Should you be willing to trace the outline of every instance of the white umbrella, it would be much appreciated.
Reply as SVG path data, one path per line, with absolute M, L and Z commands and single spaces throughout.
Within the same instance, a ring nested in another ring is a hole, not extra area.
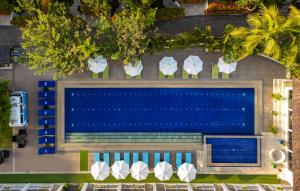
M 160 180 L 162 181 L 169 180 L 171 177 L 173 173 L 172 165 L 165 161 L 161 162 L 159 162 L 155 167 L 154 169 L 155 177 Z
M 237 62 L 227 63 L 223 60 L 223 57 L 220 57 L 218 62 L 219 72 L 223 72 L 224 73 L 229 74 L 235 71 L 236 70 Z
M 99 73 L 104 71 L 107 66 L 107 60 L 100 55 L 101 56 L 96 56 L 95 60 L 94 58 L 89 58 L 88 60 L 88 64 L 89 70 L 90 70 L 95 73 Z
M 203 67 L 203 61 L 198 57 L 200 56 L 196 56 L 190 55 L 189 57 L 184 60 L 184 65 L 183 67 L 185 71 L 189 74 L 193 75 L 197 75 L 198 73 L 202 71 Z
M 185 163 L 181 165 L 180 165 L 178 169 L 177 174 L 181 181 L 190 182 L 194 179 L 195 179 L 197 172 L 197 171 L 194 166 L 193 164 Z
M 94 163 L 91 167 L 91 173 L 94 179 L 97 180 L 102 180 L 106 179 L 109 175 L 110 171 L 110 167 L 104 162 L 98 162 Z
M 177 61 L 172 57 L 165 57 L 160 61 L 159 66 L 159 70 L 165 75 L 173 75 L 177 70 Z
M 138 181 L 146 179 L 149 173 L 148 165 L 145 163 L 141 161 L 137 161 L 139 162 L 135 162 L 130 169 L 131 175 L 134 179 L 138 180 Z
M 129 165 L 125 162 L 122 160 L 123 161 L 119 161 L 113 162 L 115 163 L 111 166 L 112 174 L 115 178 L 119 180 L 120 179 L 125 179 L 129 173 Z
M 142 63 L 140 62 L 142 61 L 139 61 L 134 64 L 130 63 L 129 63 L 125 65 L 124 66 L 125 73 L 133 77 L 141 74 L 143 67 Z

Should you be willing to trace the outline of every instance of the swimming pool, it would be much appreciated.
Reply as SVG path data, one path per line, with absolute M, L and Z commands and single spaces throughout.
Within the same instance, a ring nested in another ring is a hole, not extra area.
M 149 132 L 200 132 L 204 134 L 221 135 L 254 135 L 254 106 L 255 92 L 254 88 L 65 88 L 65 133 L 80 132 Z
M 207 138 L 206 140 L 206 144 L 211 144 L 211 162 L 214 163 L 257 163 L 258 158 L 257 145 L 257 138 Z

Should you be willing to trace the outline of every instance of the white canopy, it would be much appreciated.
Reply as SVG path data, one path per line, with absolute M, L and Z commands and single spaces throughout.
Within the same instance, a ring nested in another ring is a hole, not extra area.
M 94 163 L 91 167 L 91 173 L 94 179 L 97 180 L 102 180 L 106 179 L 109 175 L 110 171 L 110 167 L 104 162 L 98 162 Z
M 197 172 L 197 170 L 195 168 L 193 164 L 185 163 L 179 166 L 177 174 L 181 181 L 188 182 L 190 182 L 195 179 Z
M 237 66 L 237 62 L 227 63 L 223 60 L 223 57 L 220 57 L 218 62 L 219 72 L 223 72 L 224 73 L 229 74 L 235 71 Z
M 148 165 L 145 163 L 141 161 L 137 161 L 139 162 L 135 162 L 130 169 L 131 175 L 134 179 L 138 180 L 138 181 L 146 179 L 149 173 Z
M 124 66 L 125 73 L 133 77 L 141 74 L 143 67 L 142 63 L 140 62 L 142 61 L 139 61 L 137 62 L 133 64 L 134 63 L 129 63 L 125 65 Z
M 203 67 L 203 61 L 198 57 L 200 56 L 196 56 L 190 55 L 189 57 L 184 60 L 184 65 L 183 67 L 185 71 L 189 74 L 193 75 L 197 75 L 198 73 L 202 71 Z
M 89 70 L 90 70 L 95 73 L 99 73 L 104 71 L 107 65 L 107 60 L 100 55 L 101 56 L 96 56 L 95 60 L 94 58 L 89 58 L 88 60 L 88 64 Z
M 172 57 L 165 57 L 160 61 L 159 66 L 159 70 L 165 75 L 173 75 L 177 70 L 177 61 Z
M 125 162 L 123 160 L 121 161 L 115 161 L 113 165 L 111 166 L 112 174 L 117 180 L 124 179 L 126 178 L 129 173 L 129 165 Z
M 162 181 L 169 180 L 171 177 L 173 173 L 172 165 L 165 161 L 161 162 L 159 162 L 155 167 L 154 169 L 155 177 L 160 180 Z

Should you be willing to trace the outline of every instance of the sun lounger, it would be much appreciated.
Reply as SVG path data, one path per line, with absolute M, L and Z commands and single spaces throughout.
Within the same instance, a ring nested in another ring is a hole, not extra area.
M 218 64 L 212 63 L 212 79 L 218 79 L 219 77 L 219 71 Z
M 40 137 L 38 140 L 38 144 L 55 144 L 55 137 L 43 136 L 45 137 Z
M 50 154 L 55 154 L 55 147 L 42 147 L 38 149 L 38 153 L 39 155 Z
M 92 78 L 95 79 L 99 79 L 99 74 L 97 73 L 92 72 Z
M 139 153 L 138 152 L 134 152 L 133 155 L 133 163 L 140 161 L 139 160 Z
M 121 159 L 121 154 L 119 152 L 115 152 L 114 155 L 114 161 L 120 161 Z
M 140 75 L 138 75 L 137 74 L 136 79 L 141 79 L 142 77 L 141 73 Z
M 55 99 L 43 99 L 39 100 L 39 106 L 54 106 L 55 104 Z
M 171 75 L 168 75 L 168 79 L 175 79 L 175 74 Z
M 130 164 L 130 153 L 128 152 L 124 152 L 124 160 L 129 166 Z
M 182 153 L 181 152 L 177 152 L 176 155 L 176 166 L 177 170 L 182 163 Z
M 161 72 L 159 70 L 159 79 L 164 79 L 165 77 L 165 75 Z
M 94 152 L 94 163 L 101 161 L 100 160 L 100 153 L 98 152 Z
M 108 63 L 105 69 L 102 74 L 102 78 L 107 80 L 108 78 L 109 80 L 109 65 Z
M 223 73 L 222 74 L 222 79 L 229 79 L 229 74 Z
M 164 161 L 168 162 L 169 164 L 170 162 L 170 152 L 164 152 Z
M 104 152 L 103 155 L 103 161 L 108 165 L 110 165 L 110 153 L 108 152 Z
M 142 155 L 142 161 L 147 164 L 149 165 L 149 153 L 147 152 L 143 152 Z
M 49 128 L 47 129 L 39 129 L 38 132 L 38 136 L 53 135 L 55 135 L 55 128 Z
M 197 78 L 198 80 L 198 75 L 192 75 L 192 79 L 196 80 Z
M 55 87 L 56 84 L 55 81 L 50 80 L 48 81 L 39 81 L 38 84 L 39 87 Z
M 159 152 L 155 152 L 154 155 L 154 168 L 160 161 L 160 153 Z
M 53 118 L 43 118 L 38 120 L 38 124 L 39 126 L 48 125 L 55 125 L 55 119 Z
M 191 164 L 192 162 L 192 153 L 188 152 L 186 153 L 185 154 L 185 162 Z
M 125 79 L 132 79 L 132 76 L 131 76 L 127 74 L 125 74 Z
M 38 116 L 40 117 L 47 116 L 55 116 L 55 109 L 47 109 L 43 110 L 39 110 L 38 112 Z
M 184 80 L 188 80 L 189 78 L 189 76 L 187 72 L 183 69 L 182 70 L 182 77 Z
M 54 98 L 55 96 L 55 91 L 39 91 L 38 94 L 39 98 Z

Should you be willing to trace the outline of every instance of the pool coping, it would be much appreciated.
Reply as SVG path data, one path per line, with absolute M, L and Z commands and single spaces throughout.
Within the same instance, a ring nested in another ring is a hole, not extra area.
M 205 135 L 204 138 L 204 142 L 206 149 L 206 154 L 207 166 L 212 167 L 260 167 L 261 165 L 261 148 L 262 150 L 261 144 L 262 146 L 261 139 L 263 137 L 259 136 L 229 136 L 211 135 Z M 208 138 L 256 138 L 257 140 L 257 162 L 255 163 L 213 163 L 212 161 L 211 144 L 206 144 L 206 139 Z
M 147 87 L 168 88 L 255 88 L 255 98 L 254 109 L 255 113 L 254 117 L 255 119 L 254 126 L 255 124 L 254 134 L 257 135 L 261 134 L 263 122 L 262 103 L 262 81 L 231 81 L 233 80 L 225 81 L 179 81 L 175 80 L 165 81 L 127 81 L 129 80 L 117 81 L 92 80 L 84 81 L 64 81 L 57 81 L 57 111 L 56 115 L 57 123 L 57 135 L 56 133 L 57 147 L 57 151 L 78 151 L 83 149 L 88 150 L 129 150 L 156 150 L 159 148 L 170 150 L 201 150 L 202 144 L 185 144 L 163 143 L 151 144 L 147 143 L 143 144 L 129 143 L 119 143 L 115 144 L 109 143 L 65 143 L 65 123 L 64 110 L 65 88 L 121 88 L 143 88 Z

